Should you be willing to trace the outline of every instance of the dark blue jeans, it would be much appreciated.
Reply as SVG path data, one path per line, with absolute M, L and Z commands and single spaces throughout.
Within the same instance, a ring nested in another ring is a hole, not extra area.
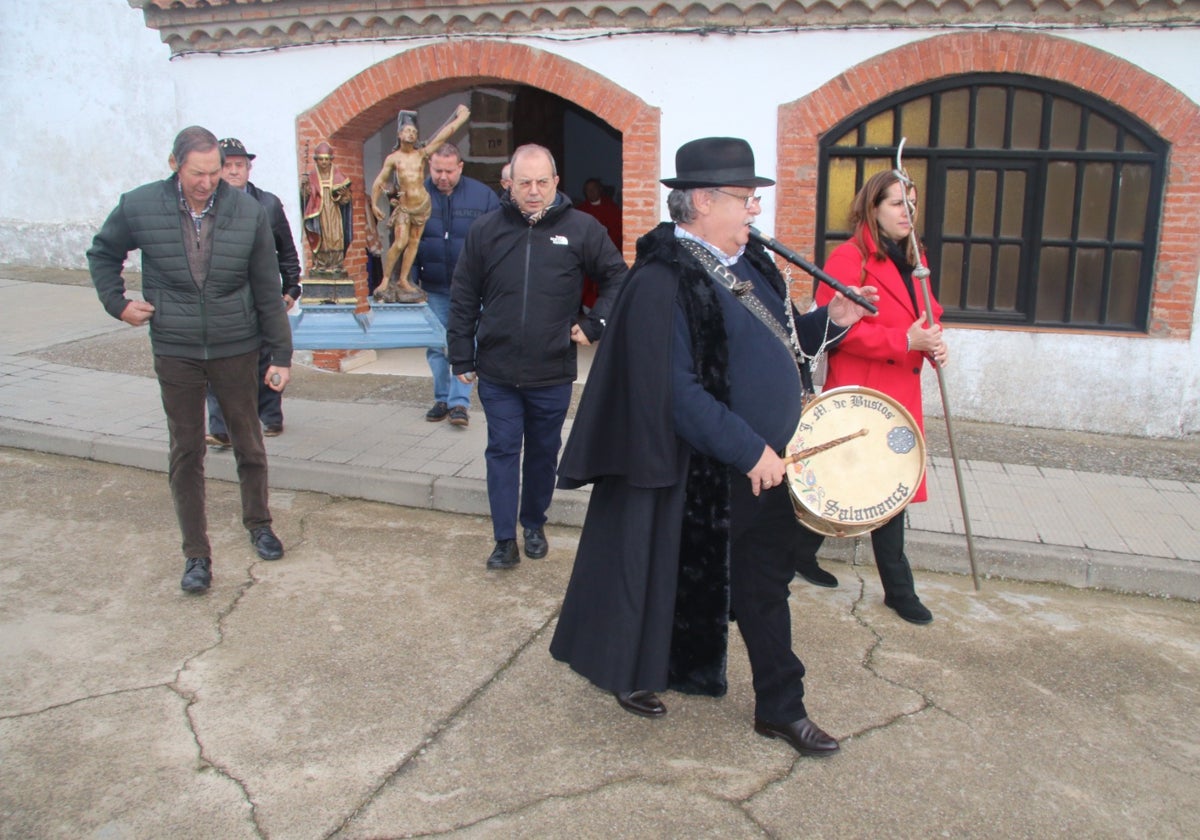
M 461 382 L 452 372 L 443 346 L 429 347 L 426 351 L 426 356 L 433 378 L 434 400 L 447 403 L 449 407 L 469 408 L 472 386 Z M 430 310 L 444 327 L 447 325 L 450 302 L 449 292 L 426 291 L 427 303 Z
M 270 347 L 264 345 L 260 350 L 258 362 L 258 417 L 263 425 L 283 425 L 282 394 L 269 387 L 264 383 L 266 372 L 270 365 L 271 357 Z M 228 429 L 218 401 L 210 384 L 207 394 L 207 405 L 209 417 L 209 432 L 215 434 L 228 434 Z
M 515 539 L 517 521 L 525 528 L 540 528 L 545 524 L 556 481 L 557 457 L 562 444 L 561 433 L 572 394 L 572 383 L 536 388 L 518 388 L 494 383 L 479 379 L 478 394 L 487 421 L 488 441 L 485 453 L 489 500 L 495 540 Z M 522 443 L 525 457 L 521 463 Z

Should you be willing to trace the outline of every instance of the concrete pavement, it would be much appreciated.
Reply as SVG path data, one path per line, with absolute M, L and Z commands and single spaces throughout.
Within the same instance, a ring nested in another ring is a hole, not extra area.
M 556 497 L 549 558 L 490 575 L 481 564 L 492 544 L 482 482 L 483 416 L 465 432 L 420 420 L 425 404 L 286 399 L 288 432 L 271 441 L 272 508 L 289 554 L 275 564 L 257 560 L 240 525 L 235 484 L 210 482 L 215 587 L 199 598 L 179 592 L 178 532 L 164 478 L 166 433 L 155 383 L 147 377 L 46 361 L 44 350 L 62 342 L 86 342 L 129 329 L 103 315 L 90 289 L 0 281 L 0 301 L 9 325 L 0 341 L 0 639 L 0 837 L 574 837 L 1193 836 L 1200 744 L 1193 721 L 1200 694 L 1198 484 L 978 462 L 965 464 L 975 533 L 989 577 L 978 595 L 970 586 L 949 465 L 931 464 L 931 503 L 910 509 L 919 590 L 937 618 L 929 627 L 908 626 L 887 609 L 866 548 L 843 540 L 827 565 L 843 582 L 836 591 L 793 585 L 794 638 L 807 667 L 810 714 L 844 745 L 831 760 L 805 759 L 751 731 L 752 694 L 744 648 L 731 634 L 729 695 L 720 700 L 665 694 L 670 713 L 659 722 L 636 718 L 549 657 L 546 649 L 570 568 L 586 493 Z M 209 472 L 230 479 L 233 458 L 214 452 Z M 1166 600 L 1083 586 L 1173 595 Z
M 979 574 L 1200 600 L 1200 463 L 1189 480 L 1166 480 L 1036 466 L 964 460 L 962 467 Z M 0 337 L 0 444 L 165 471 L 167 433 L 156 382 L 148 376 L 60 364 L 33 355 L 36 351 L 107 334 L 136 340 L 140 334 L 104 314 L 90 288 L 0 279 L 0 305 L 8 316 L 6 334 Z M 484 451 L 486 430 L 482 412 L 475 412 L 469 430 L 423 422 L 428 394 L 418 403 L 402 401 L 359 402 L 286 398 L 287 432 L 268 441 L 273 488 L 319 492 L 456 513 L 487 514 Z M 966 574 L 970 571 L 954 470 L 948 458 L 931 457 L 928 464 L 929 502 L 908 508 L 910 555 L 915 568 Z M 560 491 L 550 512 L 551 523 L 579 526 L 586 508 L 587 491 Z M 231 453 L 213 452 L 208 463 L 210 476 L 230 480 L 235 476 Z M 853 540 L 829 540 L 824 555 L 847 560 L 865 550 Z M 129 343 L 122 351 L 145 362 L 149 345 Z
M 553 525 L 549 558 L 490 575 L 481 566 L 491 531 L 487 519 L 306 492 L 276 491 L 272 505 L 288 555 L 276 563 L 257 560 L 240 525 L 236 486 L 212 481 L 209 498 L 215 579 L 211 592 L 195 597 L 179 591 L 178 533 L 162 475 L 94 461 L 0 448 L 0 777 L 0 838 L 566 838 L 1193 837 L 1200 746 L 1194 719 L 1200 692 L 1200 606 L 1192 602 L 1012 581 L 990 581 L 975 595 L 966 576 L 918 572 L 919 591 L 937 618 L 927 627 L 908 625 L 885 608 L 874 569 L 832 562 L 839 589 L 793 586 L 794 639 L 808 669 L 807 698 L 811 716 L 842 742 L 838 756 L 809 760 L 751 730 L 753 699 L 744 647 L 731 633 L 728 696 L 719 699 L 663 694 L 670 711 L 661 721 L 636 718 L 549 656 L 547 649 L 577 541 L 577 529 Z

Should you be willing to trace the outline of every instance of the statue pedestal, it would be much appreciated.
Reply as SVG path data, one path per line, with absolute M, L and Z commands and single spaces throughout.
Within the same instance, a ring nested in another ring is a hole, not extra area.
M 353 304 L 357 301 L 355 283 L 344 271 L 312 270 L 303 281 L 303 293 L 305 302 L 312 304 Z
M 306 350 L 347 349 L 379 349 L 439 346 L 446 344 L 444 328 L 426 304 L 372 304 L 368 311 L 357 312 L 353 296 L 350 304 L 308 304 L 312 280 L 306 280 L 304 302 L 289 317 L 294 348 Z

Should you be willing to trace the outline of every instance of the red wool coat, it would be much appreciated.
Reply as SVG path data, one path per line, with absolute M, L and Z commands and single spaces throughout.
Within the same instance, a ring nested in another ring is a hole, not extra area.
M 848 240 L 834 250 L 824 266 L 825 272 L 848 286 L 871 285 L 879 290 L 878 315 L 866 317 L 854 325 L 828 359 L 828 370 L 824 390 L 850 385 L 860 385 L 880 391 L 901 403 L 912 415 L 923 434 L 923 416 L 921 390 L 921 372 L 926 360 L 923 352 L 907 350 L 907 331 L 914 321 L 924 317 L 925 304 L 920 282 L 914 279 L 918 308 L 914 310 L 911 299 L 899 272 L 892 260 L 867 257 L 864 279 L 862 255 L 853 240 Z M 817 305 L 826 305 L 834 295 L 834 290 L 821 283 L 816 292 Z M 924 479 L 911 501 L 918 502 L 927 500 L 926 485 Z M 939 323 L 943 310 L 936 300 L 932 300 L 934 322 Z M 873 250 L 869 236 L 864 230 L 864 237 Z

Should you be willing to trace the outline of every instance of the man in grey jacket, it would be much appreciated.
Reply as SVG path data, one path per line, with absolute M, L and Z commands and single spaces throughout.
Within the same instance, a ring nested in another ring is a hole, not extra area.
M 255 199 L 221 181 L 223 154 L 213 133 L 196 125 L 178 133 L 168 162 L 174 174 L 126 193 L 104 223 L 87 254 L 91 276 L 101 302 L 110 315 L 135 327 L 147 324 L 170 437 L 169 482 L 181 532 L 185 569 L 180 587 L 187 592 L 205 592 L 211 584 L 211 549 L 207 533 L 204 483 L 205 431 L 205 393 L 210 384 L 220 403 L 230 434 L 239 476 L 243 521 L 257 554 L 264 560 L 279 560 L 285 550 L 272 529 L 268 500 L 267 458 L 257 411 L 259 345 L 270 345 L 271 359 L 262 380 L 281 393 L 289 381 L 292 350 L 290 330 L 279 291 L 279 271 L 274 242 L 265 210 Z M 142 300 L 127 299 L 122 271 L 128 253 L 142 250 Z

